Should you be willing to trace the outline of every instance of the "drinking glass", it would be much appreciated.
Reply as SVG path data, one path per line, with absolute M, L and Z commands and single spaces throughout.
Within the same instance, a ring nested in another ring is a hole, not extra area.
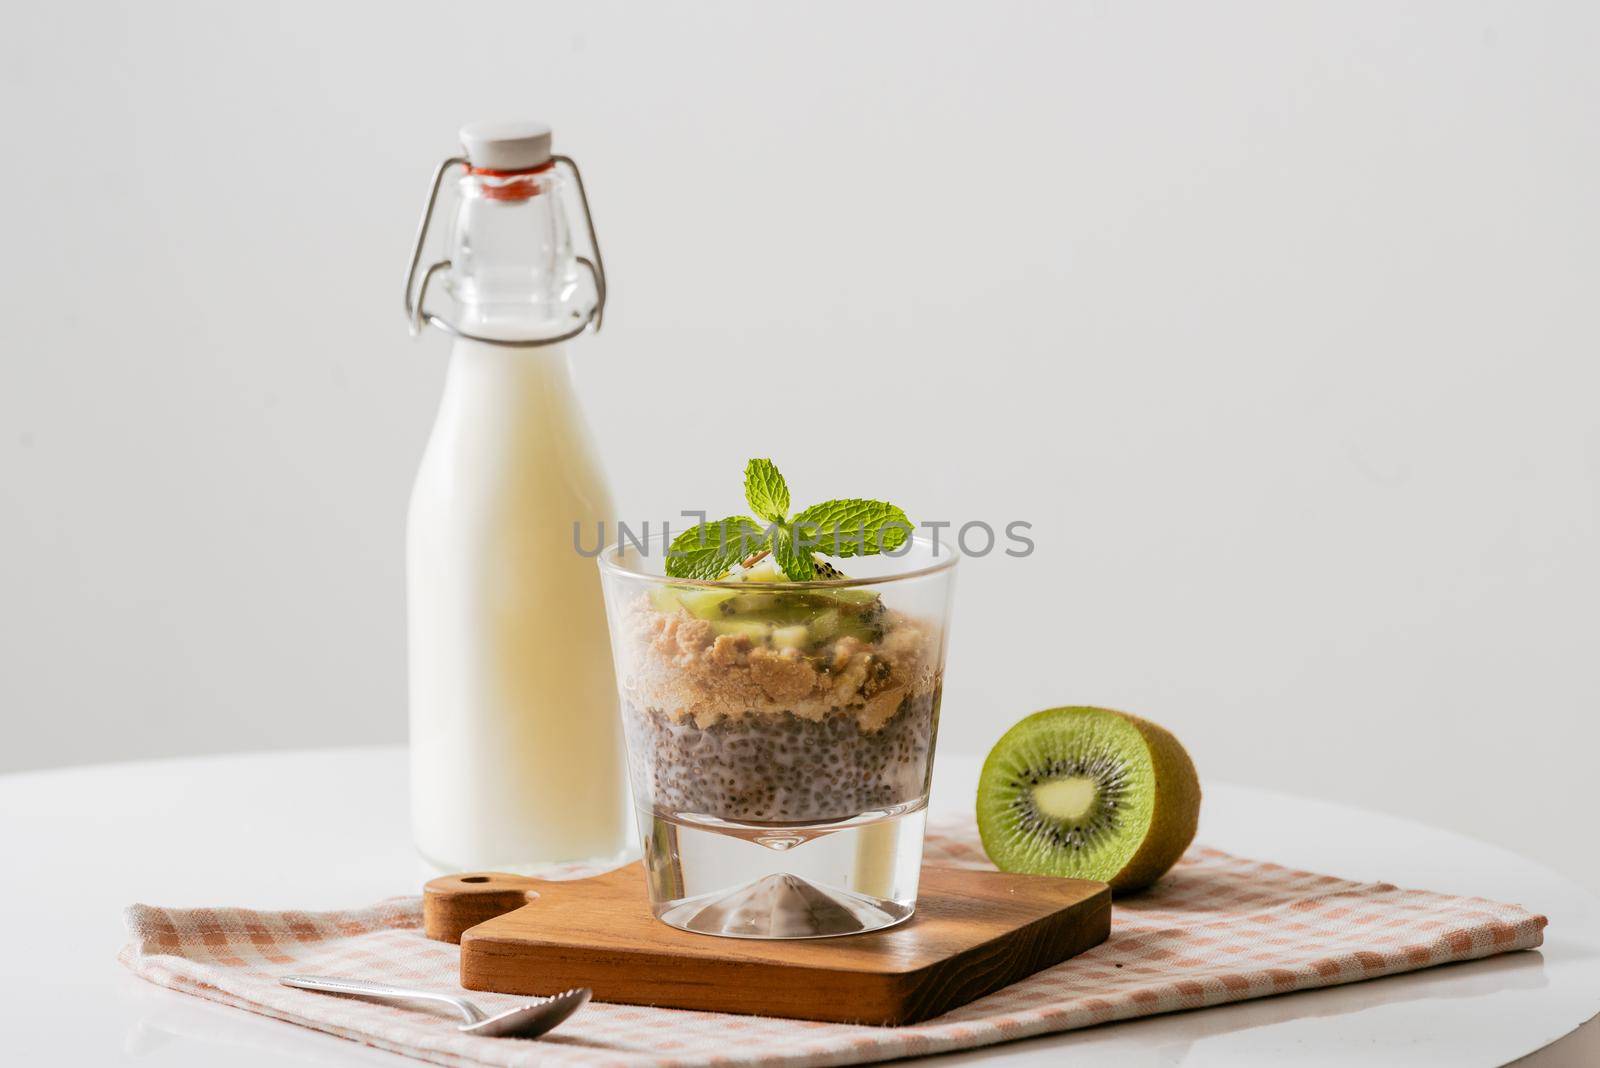
M 834 561 L 851 576 L 813 581 L 701 581 L 667 578 L 661 553 L 634 541 L 611 547 L 600 558 L 632 787 L 653 913 L 671 926 L 706 934 L 753 938 L 825 937 L 877 930 L 910 918 L 915 907 L 929 785 L 937 732 L 956 551 L 915 537 L 890 554 Z

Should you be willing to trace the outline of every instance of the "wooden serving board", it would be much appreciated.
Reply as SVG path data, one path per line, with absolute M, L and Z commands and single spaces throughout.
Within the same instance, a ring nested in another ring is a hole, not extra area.
M 576 986 L 589 986 L 599 1001 L 889 1026 L 918 1022 L 974 1000 L 1102 942 L 1109 935 L 1110 892 L 1104 883 L 973 870 L 924 868 L 917 910 L 910 920 L 882 931 L 824 939 L 762 940 L 727 938 L 684 932 L 655 919 L 650 911 L 642 868 L 638 863 L 591 878 L 558 882 L 497 873 L 471 873 L 434 879 L 424 889 L 424 919 L 428 937 L 461 943 L 461 983 L 468 989 L 543 996 Z

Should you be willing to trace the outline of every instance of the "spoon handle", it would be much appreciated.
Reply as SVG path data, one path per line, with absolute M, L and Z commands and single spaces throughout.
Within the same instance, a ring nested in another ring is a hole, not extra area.
M 280 983 L 285 986 L 320 992 L 357 996 L 390 1003 L 417 1000 L 440 1002 L 454 1007 L 468 1024 L 477 1024 L 486 1018 L 482 1011 L 465 999 L 452 994 L 403 987 L 382 983 L 333 977 L 295 975 L 280 978 Z

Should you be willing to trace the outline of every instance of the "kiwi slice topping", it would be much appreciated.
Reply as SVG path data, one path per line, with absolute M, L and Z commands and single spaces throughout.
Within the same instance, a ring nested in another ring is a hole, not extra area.
M 881 639 L 887 613 L 879 595 L 868 588 L 785 589 L 768 584 L 786 582 L 785 576 L 766 560 L 751 565 L 735 567 L 723 579 L 747 585 L 747 589 L 662 586 L 651 592 L 655 610 L 672 614 L 680 610 L 711 623 L 715 633 L 748 637 L 754 643 L 811 652 L 848 635 L 870 645 Z M 845 578 L 837 568 L 827 565 L 830 578 Z
M 1050 709 L 1025 718 L 1003 735 L 986 760 L 979 782 L 977 814 L 982 843 L 991 860 L 1002 870 L 1100 880 L 1123 892 L 1149 885 L 1171 868 L 1192 841 L 1197 824 L 1200 788 L 1192 762 L 1178 740 L 1160 726 L 1127 714 L 1089 706 Z

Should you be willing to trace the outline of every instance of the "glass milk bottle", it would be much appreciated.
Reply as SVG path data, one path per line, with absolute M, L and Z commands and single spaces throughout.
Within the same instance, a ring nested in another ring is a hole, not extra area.
M 614 512 L 572 384 L 567 343 L 600 326 L 606 294 L 604 270 L 578 169 L 569 158 L 552 154 L 549 126 L 518 122 L 469 124 L 460 133 L 465 155 L 439 165 L 416 238 L 406 289 L 406 309 L 415 333 L 426 322 L 455 338 L 440 408 L 414 484 L 407 529 L 411 782 L 414 834 L 420 853 L 439 869 L 524 869 L 548 863 L 614 856 L 626 847 L 626 786 L 604 606 L 594 563 L 575 549 L 574 523 L 590 538 Z M 445 258 L 418 273 L 432 215 L 447 176 L 460 169 Z M 436 277 L 457 306 L 451 318 L 423 306 Z M 591 258 L 575 249 L 568 206 L 580 207 Z

